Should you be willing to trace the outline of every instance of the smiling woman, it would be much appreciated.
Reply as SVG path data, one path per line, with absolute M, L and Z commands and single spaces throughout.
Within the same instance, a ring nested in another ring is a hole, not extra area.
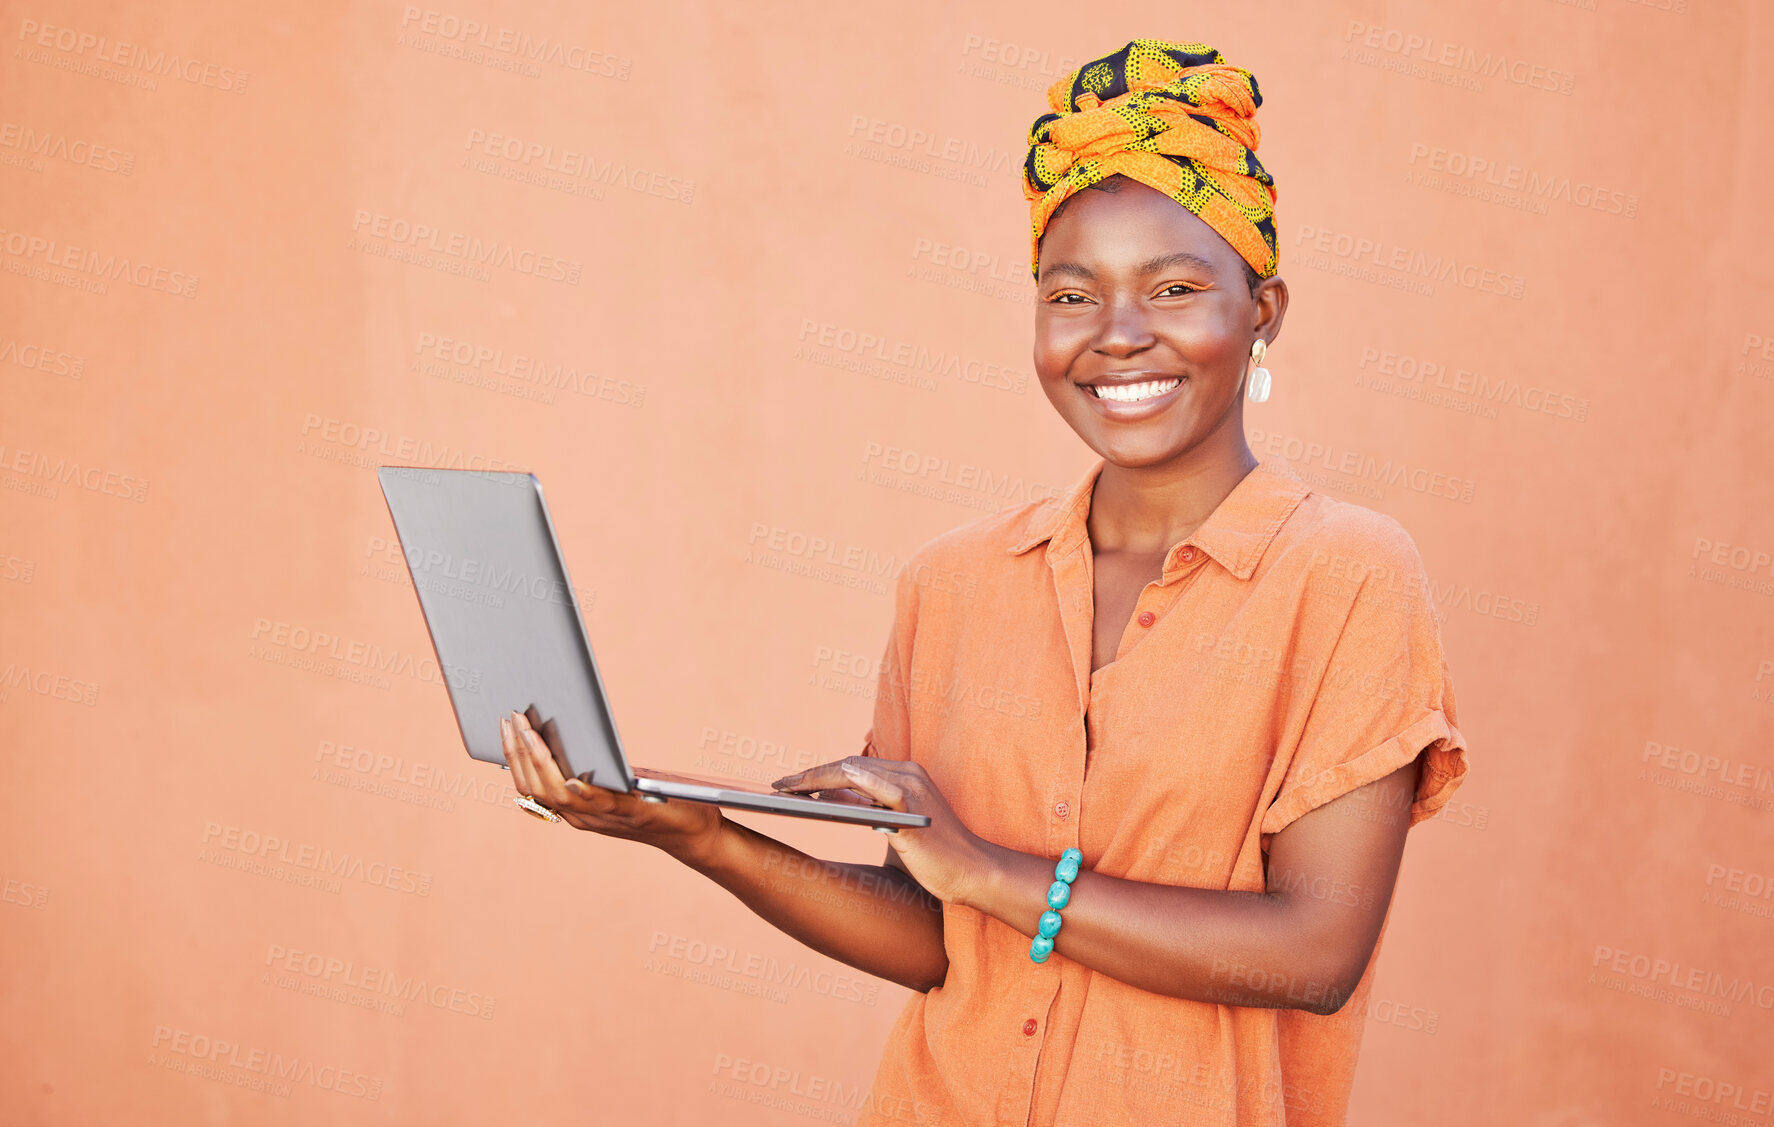
M 1391 517 L 1313 491 L 1282 463 L 1258 462 L 1244 438 L 1243 403 L 1268 385 L 1256 368 L 1283 325 L 1289 292 L 1277 273 L 1272 180 L 1255 158 L 1257 81 L 1207 45 L 1138 40 L 1057 82 L 1032 130 L 1026 174 L 1037 285 L 1034 364 L 1048 400 L 1099 459 L 1067 494 L 975 520 L 924 545 L 901 573 L 874 716 L 862 753 L 776 782 L 784 791 L 851 789 L 931 822 L 896 834 L 882 867 L 821 863 L 693 803 L 651 804 L 562 776 L 521 715 L 506 723 L 505 746 L 516 784 L 580 828 L 652 843 L 719 882 L 765 919 L 823 953 L 916 990 L 892 1031 L 859 1124 L 1336 1124 L 1344 1122 L 1372 973 L 1409 827 L 1437 813 L 1466 775 L 1467 757 L 1428 584 L 1412 538 Z M 986 685 L 1039 706 L 1013 712 L 975 707 L 954 685 Z M 965 595 L 911 581 L 926 567 L 976 579 Z
M 1244 446 L 1240 397 L 1253 342 L 1275 340 L 1289 300 L 1285 283 L 1277 277 L 1248 286 L 1243 270 L 1250 268 L 1210 226 L 1151 187 L 1124 180 L 1125 191 L 1087 191 L 1068 200 L 1049 222 L 1044 242 L 1046 260 L 1038 276 L 1035 366 L 1050 402 L 1088 445 L 1117 466 L 1150 466 L 1181 450 L 1208 443 L 1230 462 L 1255 463 L 1247 451 L 1238 459 L 1232 447 Z

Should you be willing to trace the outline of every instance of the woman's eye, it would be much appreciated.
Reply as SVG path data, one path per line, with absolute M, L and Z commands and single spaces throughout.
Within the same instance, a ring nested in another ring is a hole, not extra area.
M 1161 292 L 1161 296 L 1182 296 L 1196 292 L 1200 292 L 1198 288 L 1181 283 L 1167 287 Z
M 1074 304 L 1083 302 L 1085 299 L 1082 294 L 1072 293 L 1062 293 L 1054 296 L 1049 300 L 1053 303 Z

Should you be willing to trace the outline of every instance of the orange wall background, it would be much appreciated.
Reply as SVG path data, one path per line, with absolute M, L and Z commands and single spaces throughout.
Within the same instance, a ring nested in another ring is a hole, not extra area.
M 900 561 L 946 528 L 1072 483 L 1092 457 L 1046 404 L 1033 375 L 1022 140 L 1055 77 L 1137 35 L 1207 41 L 1256 74 L 1293 311 L 1271 355 L 1275 396 L 1245 413 L 1258 456 L 1288 458 L 1321 489 L 1397 516 L 1433 575 L 1474 770 L 1446 814 L 1413 832 L 1372 1000 L 1352 1123 L 1774 1123 L 1774 338 L 1772 13 L 1748 0 L 1117 4 L 575 4 L 432 0 L 235 12 L 182 0 L 148 6 L 40 0 L 0 5 L 0 873 L 0 1122 L 790 1124 L 851 1121 L 905 993 L 798 948 L 717 889 L 646 849 L 538 823 L 511 808 L 505 773 L 465 758 L 372 469 L 383 462 L 527 468 L 544 480 L 630 754 L 642 764 L 767 778 L 860 749 Z M 878 862 L 883 840 L 860 830 L 753 817 L 768 832 L 825 857 Z M 513 252 L 483 267 L 458 253 L 471 239 Z

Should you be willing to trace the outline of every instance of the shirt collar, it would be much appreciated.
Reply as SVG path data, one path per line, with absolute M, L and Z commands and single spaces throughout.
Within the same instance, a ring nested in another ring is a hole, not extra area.
M 1186 546 L 1194 546 L 1241 579 L 1247 579 L 1281 526 L 1310 489 L 1285 462 L 1262 460 L 1234 488 L 1193 534 L 1173 546 L 1166 558 L 1162 577 L 1167 580 L 1184 565 L 1178 557 Z M 1106 463 L 1100 457 L 1071 489 L 1032 508 L 1024 519 L 1020 536 L 1008 550 L 1011 555 L 1024 553 L 1043 541 L 1051 541 L 1049 557 L 1064 556 L 1088 538 L 1086 520 L 1095 483 Z

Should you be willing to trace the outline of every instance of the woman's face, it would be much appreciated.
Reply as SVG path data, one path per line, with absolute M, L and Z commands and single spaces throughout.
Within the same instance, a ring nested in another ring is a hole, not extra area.
M 1047 226 L 1040 249 L 1034 364 L 1045 393 L 1067 423 L 1107 462 L 1129 468 L 1162 465 L 1197 450 L 1215 436 L 1243 447 L 1241 398 L 1253 340 L 1274 341 L 1287 305 L 1286 286 L 1276 277 L 1250 293 L 1240 257 L 1218 233 L 1177 202 L 1140 183 L 1128 180 L 1117 191 L 1085 190 L 1073 195 Z

